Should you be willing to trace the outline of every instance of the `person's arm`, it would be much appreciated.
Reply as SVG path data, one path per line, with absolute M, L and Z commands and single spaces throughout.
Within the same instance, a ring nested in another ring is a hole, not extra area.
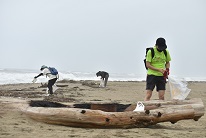
M 35 78 L 39 78 L 37 77 L 43 76 L 43 73 L 38 74 L 40 75 L 33 77 Z
M 169 51 L 167 49 L 167 54 L 166 58 L 167 56 L 165 67 L 168 74 L 169 76 L 170 72 L 169 71 L 170 67 L 170 63 L 171 59 Z
M 170 66 L 170 62 L 166 62 L 165 66 L 166 68 L 167 73 L 169 76 L 170 72 L 169 73 Z
M 101 79 L 105 80 L 104 79 L 104 77 L 102 73 L 101 75 Z
M 153 67 L 150 62 L 146 61 L 146 65 L 148 69 L 149 67 L 149 69 L 161 72 L 162 74 L 166 71 L 163 69 L 161 69 Z
M 166 62 L 166 66 L 165 64 L 166 69 L 169 68 L 170 68 L 170 62 Z

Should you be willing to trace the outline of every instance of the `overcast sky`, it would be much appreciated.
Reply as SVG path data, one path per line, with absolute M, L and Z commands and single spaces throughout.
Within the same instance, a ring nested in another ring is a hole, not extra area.
M 165 37 L 172 59 L 171 64 L 171 74 L 186 77 L 206 77 L 206 65 L 205 61 L 206 57 L 206 0 L 0 0 L 0 68 L 37 69 L 42 65 L 54 66 L 60 70 L 70 71 L 93 72 L 100 70 L 104 70 L 113 73 L 126 73 L 145 74 L 145 70 L 143 62 L 145 54 L 145 48 L 154 46 L 155 42 L 158 37 Z

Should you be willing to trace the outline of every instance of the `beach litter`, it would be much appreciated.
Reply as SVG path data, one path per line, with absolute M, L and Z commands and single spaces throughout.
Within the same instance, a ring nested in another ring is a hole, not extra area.
M 168 79 L 170 89 L 171 99 L 183 100 L 187 99 L 186 98 L 189 94 L 191 90 L 192 89 L 188 89 L 187 87 L 187 83 L 186 80 L 173 76 L 169 76 Z

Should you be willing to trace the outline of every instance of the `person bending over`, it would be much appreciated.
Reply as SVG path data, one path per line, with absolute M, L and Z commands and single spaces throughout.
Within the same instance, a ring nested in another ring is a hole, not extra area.
M 99 76 L 101 76 L 101 78 L 103 81 L 104 82 L 103 87 L 106 87 L 107 85 L 108 80 L 109 76 L 109 73 L 108 73 L 104 71 L 100 71 L 96 73 L 97 78 Z
M 44 65 L 42 67 L 41 65 L 40 71 L 41 69 L 41 73 L 38 75 L 34 77 L 36 79 L 41 76 L 45 76 L 49 78 L 47 88 L 48 86 L 49 95 L 52 95 L 53 93 L 57 88 L 55 85 L 56 82 L 58 78 L 58 74 L 54 75 L 52 74 L 49 68 L 50 67 L 48 67 Z M 55 90 L 53 90 L 53 85 L 54 87 Z

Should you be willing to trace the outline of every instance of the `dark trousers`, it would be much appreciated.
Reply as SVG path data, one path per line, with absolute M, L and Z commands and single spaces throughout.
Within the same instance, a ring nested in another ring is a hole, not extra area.
M 161 76 L 147 75 L 146 84 L 146 90 L 152 90 L 152 92 L 156 85 L 156 91 L 158 92 L 160 90 L 166 90 L 166 83 L 164 78 L 165 77 Z
M 47 86 L 49 90 L 49 93 L 52 94 L 53 94 L 53 90 L 52 86 L 54 85 L 57 80 L 57 78 L 55 78 L 48 81 L 48 86 Z
M 106 87 L 108 80 L 109 76 L 108 73 L 105 77 L 104 83 L 104 87 Z

